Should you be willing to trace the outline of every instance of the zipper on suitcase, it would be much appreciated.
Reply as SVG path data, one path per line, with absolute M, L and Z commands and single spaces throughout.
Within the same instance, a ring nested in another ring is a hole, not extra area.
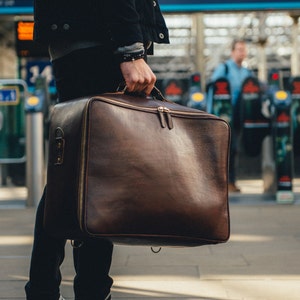
M 164 127 L 165 129 L 166 125 L 164 114 L 164 107 L 161 106 L 157 108 L 159 116 L 160 122 L 163 129 Z
M 167 122 L 168 127 L 170 130 L 173 129 L 173 122 L 170 109 L 166 108 L 168 107 L 159 106 L 157 109 L 158 111 L 161 124 L 161 125 L 164 129 L 166 126 L 166 120 Z M 166 118 L 165 120 L 165 116 L 166 114 Z

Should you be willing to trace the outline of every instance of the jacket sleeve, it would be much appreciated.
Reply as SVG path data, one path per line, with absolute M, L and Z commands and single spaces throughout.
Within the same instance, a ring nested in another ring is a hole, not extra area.
M 106 0 L 107 12 L 107 22 L 110 32 L 112 39 L 116 44 L 117 47 L 121 46 L 130 45 L 136 42 L 143 42 L 143 37 L 141 28 L 140 23 L 140 17 L 135 4 L 136 0 Z

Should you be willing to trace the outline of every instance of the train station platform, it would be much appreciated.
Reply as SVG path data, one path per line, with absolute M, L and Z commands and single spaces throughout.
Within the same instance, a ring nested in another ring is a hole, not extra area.
M 262 183 L 258 180 L 246 180 L 237 182 L 243 193 L 230 195 L 231 235 L 230 241 L 224 244 L 191 248 L 162 248 L 161 252 L 157 254 L 152 253 L 150 247 L 132 246 L 115 246 L 111 275 L 114 279 L 114 285 L 112 291 L 112 299 L 129 300 L 129 299 L 144 300 L 156 299 L 191 300 L 294 300 L 300 299 L 300 180 L 294 180 L 295 204 L 277 204 L 273 197 L 262 194 Z M 32 241 L 32 236 L 35 214 L 35 208 L 26 207 L 26 188 L 0 187 L 0 300 L 18 300 L 25 299 L 24 286 L 28 278 L 28 270 Z M 66 247 L 66 258 L 62 266 L 63 280 L 61 288 L 62 293 L 67 300 L 74 299 L 72 287 L 72 282 L 74 274 L 71 247 L 69 242 Z

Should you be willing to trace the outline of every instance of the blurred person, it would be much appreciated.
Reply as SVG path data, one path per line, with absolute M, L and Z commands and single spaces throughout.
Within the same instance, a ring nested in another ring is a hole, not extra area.
M 247 56 L 247 46 L 245 41 L 240 39 L 234 39 L 231 45 L 231 57 L 223 63 L 220 63 L 214 71 L 211 78 L 211 82 L 213 82 L 220 78 L 225 78 L 229 81 L 231 90 L 231 99 L 233 111 L 232 130 L 231 143 L 230 147 L 229 168 L 229 179 L 228 192 L 240 192 L 240 189 L 236 185 L 235 163 L 238 146 L 238 136 L 240 129 L 240 101 L 242 85 L 246 78 L 253 75 L 251 71 L 247 68 L 242 65 Z
M 115 92 L 122 81 L 126 83 L 127 91 L 149 95 L 155 85 L 156 77 L 146 62 L 146 57 L 151 51 L 153 42 L 160 43 L 169 43 L 168 31 L 157 0 L 72 0 L 34 0 L 34 40 L 48 46 L 58 94 L 58 102 L 89 96 L 106 92 Z M 45 195 L 45 190 L 37 209 L 34 237 L 29 276 L 29 280 L 25 287 L 27 300 L 54 300 L 63 299 L 60 293 L 61 276 L 60 267 L 64 259 L 66 240 L 52 237 L 45 232 L 43 226 Z M 74 288 L 75 300 L 108 300 L 112 298 L 110 293 L 113 281 L 109 274 L 112 257 L 113 245 L 108 239 L 88 239 L 73 249 L 73 257 L 76 274 L 74 280 Z

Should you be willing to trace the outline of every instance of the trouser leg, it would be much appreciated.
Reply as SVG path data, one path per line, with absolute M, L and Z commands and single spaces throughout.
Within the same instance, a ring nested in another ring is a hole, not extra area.
M 233 147 L 230 147 L 229 164 L 229 182 L 231 183 L 235 183 L 236 179 L 235 172 L 235 163 L 236 151 L 234 149 L 230 149 Z
M 231 134 L 231 140 L 229 152 L 229 182 L 231 183 L 235 183 L 236 179 L 236 169 L 235 171 L 236 165 L 236 158 L 238 151 L 238 134 L 234 131 L 236 130 L 232 129 Z
M 109 274 L 110 267 L 112 259 L 113 245 L 109 240 L 103 239 L 89 239 L 82 244 L 82 246 L 73 250 L 74 264 L 76 272 L 76 275 L 74 279 L 74 284 L 75 300 L 104 300 L 110 292 L 113 281 Z
M 61 281 L 60 265 L 61 265 L 64 259 L 65 251 L 65 246 L 66 240 L 54 238 L 48 235 L 45 231 L 43 225 L 45 199 L 45 191 L 37 209 L 34 236 L 29 276 L 29 280 L 26 285 L 25 288 L 27 300 L 58 300 L 59 296 L 59 288 Z

